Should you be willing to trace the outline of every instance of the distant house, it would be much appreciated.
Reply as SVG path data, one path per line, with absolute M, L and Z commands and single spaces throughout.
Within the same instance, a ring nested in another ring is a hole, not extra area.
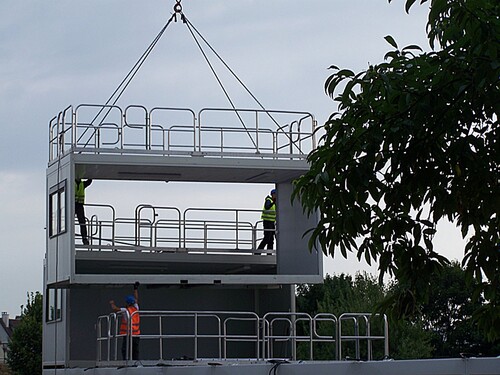
M 13 319 L 9 319 L 9 314 L 3 311 L 0 322 L 0 363 L 6 363 L 8 344 L 12 335 L 12 333 L 18 323 L 20 319 L 19 318 Z

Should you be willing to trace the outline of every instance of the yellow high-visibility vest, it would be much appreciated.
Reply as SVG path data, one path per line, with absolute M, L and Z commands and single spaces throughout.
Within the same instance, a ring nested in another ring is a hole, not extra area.
M 276 220 L 276 206 L 274 202 L 270 196 L 267 196 L 264 205 L 262 212 L 261 218 L 262 220 L 275 222 Z M 268 202 L 269 201 L 273 202 L 272 203 L 271 207 L 268 209 L 265 208 L 266 202 Z
M 84 182 L 82 179 L 79 184 L 75 182 L 75 202 L 79 203 L 84 204 L 85 200 L 85 187 Z

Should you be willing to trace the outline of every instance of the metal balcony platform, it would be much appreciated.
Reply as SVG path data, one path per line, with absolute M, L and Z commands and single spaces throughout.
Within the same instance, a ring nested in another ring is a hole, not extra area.
M 277 183 L 291 181 L 299 177 L 308 170 L 308 164 L 306 160 L 264 159 L 241 157 L 223 158 L 194 153 L 191 155 L 175 156 L 149 155 L 144 153 L 131 155 L 107 154 L 98 154 L 72 153 L 71 157 L 75 165 L 75 174 L 95 179 L 128 180 L 169 181 L 222 182 L 251 183 Z
M 263 250 L 263 255 L 257 255 L 246 250 L 242 251 L 223 249 L 212 249 L 208 251 L 201 249 L 147 248 L 142 249 L 129 247 L 113 248 L 107 247 L 107 251 L 93 250 L 91 246 L 77 245 L 76 258 L 76 274 L 106 274 L 110 275 L 131 274 L 167 274 L 171 275 L 188 274 L 197 274 L 201 275 L 214 274 L 228 275 L 241 274 L 276 274 L 276 258 L 273 250 Z

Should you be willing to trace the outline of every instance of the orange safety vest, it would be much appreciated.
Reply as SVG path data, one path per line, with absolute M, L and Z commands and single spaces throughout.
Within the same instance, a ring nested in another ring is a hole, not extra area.
M 132 320 L 131 324 L 132 330 L 132 336 L 135 336 L 140 335 L 140 317 L 139 313 L 133 314 L 135 312 L 139 310 L 134 306 L 130 306 L 126 308 Z M 128 328 L 128 324 L 127 317 L 123 313 L 120 328 L 120 335 L 124 335 L 127 334 Z

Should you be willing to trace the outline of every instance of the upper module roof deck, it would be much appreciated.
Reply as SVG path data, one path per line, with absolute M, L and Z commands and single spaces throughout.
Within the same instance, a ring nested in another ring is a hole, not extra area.
M 204 108 L 197 112 L 187 108 L 154 107 L 150 109 L 139 105 L 130 105 L 125 108 L 108 105 L 81 104 L 75 107 L 69 105 L 49 122 L 49 166 L 70 153 L 75 161 L 86 177 L 137 180 L 166 180 L 238 182 L 273 182 L 288 181 L 299 176 L 307 169 L 307 156 L 316 146 L 315 132 L 317 126 L 313 115 L 307 112 L 247 109 Z

